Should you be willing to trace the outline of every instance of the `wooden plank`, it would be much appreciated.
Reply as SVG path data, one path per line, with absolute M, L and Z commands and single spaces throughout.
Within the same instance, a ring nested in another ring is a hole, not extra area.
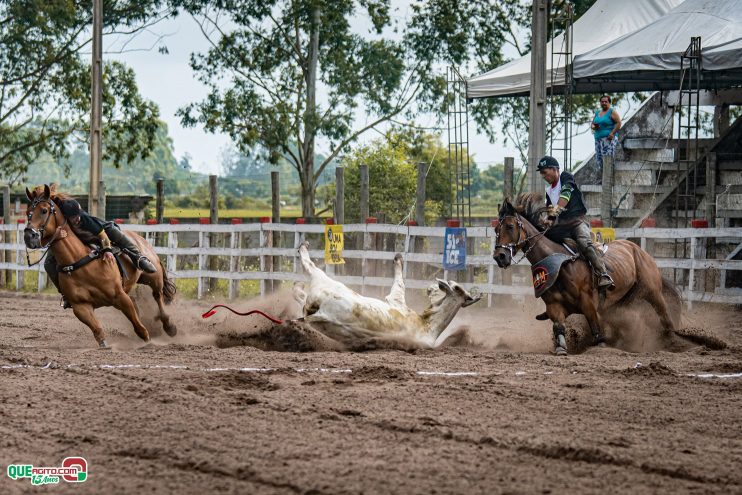
M 655 258 L 655 261 L 658 267 L 663 268 L 696 269 L 742 270 L 742 261 L 738 260 L 696 260 L 686 259 L 664 258 Z
M 704 229 L 682 228 L 677 229 L 673 228 L 619 228 L 615 229 L 617 238 L 623 239 L 638 238 L 643 237 L 657 239 L 679 239 L 696 237 L 701 238 L 742 238 L 742 228 L 737 227 L 735 228 L 710 228 Z
M 687 301 L 691 300 L 697 302 L 731 304 L 738 305 L 742 304 L 742 295 L 728 295 L 702 292 L 704 293 L 696 292 L 689 293 L 686 291 L 681 291 L 681 297 Z

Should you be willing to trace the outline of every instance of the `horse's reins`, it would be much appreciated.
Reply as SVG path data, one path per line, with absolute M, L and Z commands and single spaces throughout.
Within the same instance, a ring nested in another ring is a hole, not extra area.
M 515 215 L 507 215 L 500 218 L 500 223 L 497 228 L 496 233 L 497 237 L 500 238 L 500 230 L 503 224 L 502 220 L 509 218 L 515 218 L 519 229 L 517 243 L 499 244 L 495 244 L 495 249 L 501 248 L 506 249 L 511 253 L 512 264 L 517 264 L 524 259 L 531 250 L 537 245 L 538 241 L 530 243 L 531 240 L 542 237 L 552 226 L 547 227 L 546 229 L 531 236 L 527 236 L 522 240 L 520 240 L 521 234 L 525 229 L 521 220 Z M 513 249 L 519 249 L 524 245 L 528 245 L 527 249 L 522 252 L 522 256 L 516 261 L 514 259 L 515 255 Z
M 56 210 L 54 202 L 48 199 L 42 199 L 36 198 L 32 203 L 28 214 L 29 222 L 33 214 L 33 212 L 38 205 L 42 203 L 47 203 L 50 207 L 49 213 L 42 226 L 38 229 L 40 236 L 40 245 L 43 238 L 45 230 L 49 222 L 55 215 Z M 68 219 L 65 217 L 64 223 L 56 229 L 51 239 L 47 242 L 46 246 L 40 246 L 40 250 L 46 248 L 46 250 L 36 263 L 31 263 L 28 247 L 25 248 L 28 266 L 34 266 L 42 262 L 47 255 L 53 243 L 58 240 L 60 229 L 66 226 Z

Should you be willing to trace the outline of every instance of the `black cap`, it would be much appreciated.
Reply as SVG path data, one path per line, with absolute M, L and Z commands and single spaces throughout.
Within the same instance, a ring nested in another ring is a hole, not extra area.
M 541 171 L 547 168 L 561 168 L 557 160 L 551 156 L 545 156 L 540 159 L 537 165 L 537 171 Z
M 77 201 L 73 199 L 68 199 L 63 201 L 62 201 L 60 205 L 60 209 L 62 213 L 65 217 L 71 217 L 75 216 L 80 215 L 81 211 L 81 207 Z

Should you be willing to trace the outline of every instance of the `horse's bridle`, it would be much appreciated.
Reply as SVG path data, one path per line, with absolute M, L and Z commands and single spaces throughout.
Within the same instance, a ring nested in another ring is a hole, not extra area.
M 521 239 L 525 230 L 522 222 L 517 215 L 505 215 L 499 218 L 499 224 L 495 232 L 497 238 L 500 239 L 500 230 L 506 218 L 513 218 L 516 220 L 518 228 L 518 242 L 505 244 L 496 244 L 495 249 L 503 248 L 509 251 L 511 256 L 512 264 L 517 264 L 524 259 L 527 255 L 536 245 L 538 241 L 531 243 L 532 239 L 540 238 L 542 236 L 548 231 L 550 227 L 531 236 L 525 236 L 525 238 Z M 513 250 L 522 249 L 522 245 L 526 247 L 520 259 L 514 261 L 515 254 Z
M 41 257 L 39 260 L 32 264 L 28 252 L 28 248 L 26 248 L 27 260 L 29 266 L 34 266 L 40 263 L 48 253 L 50 247 L 58 239 L 59 233 L 59 229 L 57 229 L 52 237 L 46 245 L 41 245 L 41 240 L 43 239 L 45 230 L 51 218 L 55 217 L 56 209 L 56 205 L 52 200 L 45 198 L 35 198 L 32 202 L 27 213 L 29 225 L 27 228 L 33 232 L 34 231 L 39 232 L 39 239 L 40 249 L 46 248 L 47 250 Z M 38 230 L 31 227 L 30 223 L 33 213 L 38 206 L 44 203 L 49 204 L 49 211 L 43 225 Z M 67 217 L 60 227 L 64 227 L 67 223 Z

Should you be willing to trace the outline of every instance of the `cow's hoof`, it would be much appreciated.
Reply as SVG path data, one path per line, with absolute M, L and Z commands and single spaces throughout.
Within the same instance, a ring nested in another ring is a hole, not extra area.
M 309 244 L 308 241 L 304 241 L 300 244 L 299 249 L 300 250 L 303 248 L 307 250 L 308 252 L 309 248 Z

